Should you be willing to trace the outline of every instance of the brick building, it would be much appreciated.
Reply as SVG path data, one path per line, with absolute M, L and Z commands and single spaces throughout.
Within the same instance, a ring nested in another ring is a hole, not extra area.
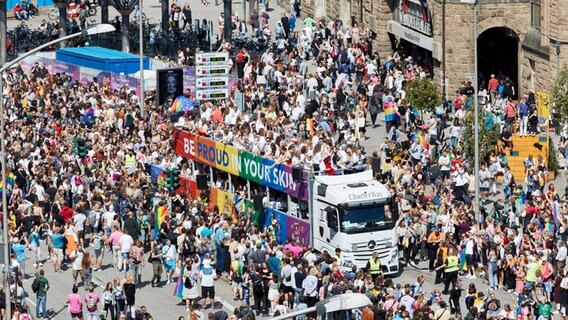
M 413 52 L 432 59 L 434 64 L 434 79 L 441 89 L 449 98 L 464 79 L 474 79 L 474 32 L 477 39 L 480 83 L 488 81 L 490 74 L 495 73 L 509 76 L 515 84 L 516 92 L 548 90 L 554 82 L 558 68 L 568 61 L 568 19 L 561 18 L 568 16 L 568 0 L 479 0 L 475 11 L 472 2 L 454 0 L 302 0 L 302 17 L 309 15 L 316 18 L 339 18 L 346 22 L 353 16 L 377 33 L 373 50 L 378 51 L 383 62 L 392 52 L 394 43 L 400 42 L 410 47 Z M 289 0 L 279 0 L 284 7 L 289 7 Z

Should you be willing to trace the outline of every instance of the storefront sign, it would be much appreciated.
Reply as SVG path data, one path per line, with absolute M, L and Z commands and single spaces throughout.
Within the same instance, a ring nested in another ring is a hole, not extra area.
M 257 183 L 279 191 L 285 192 L 290 195 L 306 201 L 308 197 L 307 186 L 307 178 L 302 179 L 302 182 L 294 182 L 292 175 L 292 167 L 283 163 L 277 164 L 274 160 L 255 155 L 249 152 L 240 150 L 232 146 L 220 142 L 216 142 L 201 136 L 195 135 L 190 132 L 174 129 L 175 152 L 176 154 L 208 165 L 218 169 Z
M 427 35 L 432 36 L 432 28 L 430 23 L 425 21 L 419 17 L 408 14 L 405 14 L 401 12 L 400 15 L 400 23 L 403 25 L 418 31 L 422 33 Z
M 387 22 L 387 28 L 388 32 L 396 36 L 414 44 L 427 50 L 432 51 L 433 49 L 433 38 L 424 35 L 418 32 L 412 30 L 406 27 L 395 21 L 391 20 Z
M 399 15 L 399 23 L 406 27 L 410 28 L 428 36 L 432 37 L 432 23 L 431 12 L 429 8 L 427 0 L 400 0 Z

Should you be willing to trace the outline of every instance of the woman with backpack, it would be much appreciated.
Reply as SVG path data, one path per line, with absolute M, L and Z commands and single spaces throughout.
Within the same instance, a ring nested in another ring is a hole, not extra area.
M 182 298 L 185 302 L 186 306 L 186 310 L 189 312 L 193 307 L 194 301 L 200 297 L 199 292 L 198 282 L 199 274 L 199 269 L 200 261 L 198 256 L 194 256 L 193 258 L 187 258 L 185 262 L 182 281 L 183 281 Z
M 102 269 L 102 264 L 104 256 L 104 247 L 105 239 L 104 232 L 102 229 L 98 231 L 98 234 L 95 234 L 92 239 L 92 244 L 94 251 L 93 263 L 94 265 L 93 271 L 98 271 L 96 270 Z
M 108 282 L 102 294 L 103 308 L 104 312 L 103 312 L 101 318 L 102 320 L 106 320 L 108 316 L 108 313 L 110 313 L 110 319 L 115 319 L 114 297 L 113 294 L 113 286 L 112 282 Z
M 113 280 L 113 285 L 112 294 L 114 301 L 114 311 L 116 315 L 118 315 L 125 310 L 125 296 L 123 288 L 123 284 L 118 277 Z

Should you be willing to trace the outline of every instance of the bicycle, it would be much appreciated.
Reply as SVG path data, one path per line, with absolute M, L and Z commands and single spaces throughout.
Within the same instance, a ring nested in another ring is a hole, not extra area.
M 53 6 L 48 12 L 48 18 L 53 21 L 59 20 L 59 8 L 57 6 Z

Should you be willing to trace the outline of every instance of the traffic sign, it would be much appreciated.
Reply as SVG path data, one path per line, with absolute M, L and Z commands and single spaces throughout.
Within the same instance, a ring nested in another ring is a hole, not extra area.
M 199 89 L 206 89 L 210 88 L 227 87 L 229 84 L 229 78 L 228 76 L 224 76 L 222 77 L 212 77 L 202 78 L 196 79 L 196 83 L 195 87 Z
M 209 52 L 207 53 L 196 53 L 196 65 L 200 65 L 221 64 L 227 64 L 229 61 L 229 53 L 227 52 Z
M 229 97 L 229 89 L 227 88 L 223 88 L 221 89 L 196 89 L 196 99 L 201 101 L 208 100 L 225 99 Z
M 221 65 L 198 65 L 194 68 L 196 68 L 196 77 L 222 76 L 227 76 L 229 73 L 230 68 L 229 65 L 223 64 L 219 64 Z

